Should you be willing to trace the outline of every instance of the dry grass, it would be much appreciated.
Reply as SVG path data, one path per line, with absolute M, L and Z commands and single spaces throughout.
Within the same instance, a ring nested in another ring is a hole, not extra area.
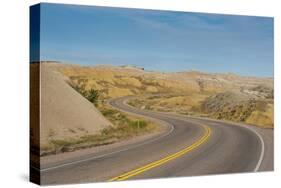
M 41 155 L 57 154 L 57 153 L 73 151 L 79 149 L 87 148 L 105 145 L 111 144 L 119 141 L 131 138 L 137 136 L 157 131 L 158 127 L 150 121 L 146 121 L 142 119 L 127 115 L 123 113 L 104 105 L 100 105 L 99 109 L 106 118 L 113 123 L 114 127 L 111 127 L 103 129 L 100 134 L 86 134 L 78 138 L 68 139 L 67 140 L 55 139 L 50 140 L 49 144 L 42 146 L 42 151 Z
M 129 104 L 135 107 L 150 110 L 160 111 L 163 112 L 174 112 L 184 114 L 192 114 L 191 109 L 199 105 L 204 99 L 208 97 L 208 95 L 200 93 L 195 93 L 183 95 L 178 94 L 174 93 L 175 94 L 157 95 L 146 97 L 140 97 L 136 99 L 129 101 Z
M 274 125 L 274 108 L 273 104 L 267 104 L 264 110 L 257 110 L 253 111 L 249 117 L 247 118 L 245 122 L 249 124 L 252 124 L 257 125 L 261 127 L 268 128 L 272 128 Z

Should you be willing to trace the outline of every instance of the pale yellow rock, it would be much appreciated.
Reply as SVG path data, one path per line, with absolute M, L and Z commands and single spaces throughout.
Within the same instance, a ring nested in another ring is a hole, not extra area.
M 108 91 L 108 96 L 113 97 L 111 98 L 115 98 L 125 96 L 131 95 L 133 94 L 129 89 L 119 88 L 109 88 Z
M 156 87 L 152 86 L 147 86 L 145 89 L 146 92 L 155 93 L 153 92 L 158 92 L 158 89 Z
M 121 84 L 126 85 L 137 87 L 141 87 L 142 85 L 142 84 L 138 79 L 131 77 L 121 77 L 118 81 L 117 83 Z

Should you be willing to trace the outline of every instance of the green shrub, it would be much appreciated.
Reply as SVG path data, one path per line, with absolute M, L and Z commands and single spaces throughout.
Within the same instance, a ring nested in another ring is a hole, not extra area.
M 117 113 L 118 113 L 118 111 L 113 109 L 102 109 L 101 112 L 104 116 L 111 116 Z
M 86 93 L 86 98 L 91 102 L 94 104 L 97 104 L 99 96 L 99 91 L 94 89 L 92 89 Z
M 69 83 L 69 85 L 73 88 L 79 93 L 87 99 L 92 103 L 96 105 L 97 105 L 98 100 L 100 95 L 99 96 L 99 91 L 94 89 L 89 90 L 91 91 L 86 91 L 85 86 L 85 84 L 82 84 L 80 83 L 84 81 L 78 80 L 79 84 L 75 84 L 72 82 Z

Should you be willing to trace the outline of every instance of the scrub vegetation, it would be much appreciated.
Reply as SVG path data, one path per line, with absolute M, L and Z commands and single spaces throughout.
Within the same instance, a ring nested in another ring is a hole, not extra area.
M 97 106 L 102 115 L 110 121 L 113 125 L 113 126 L 105 128 L 98 134 L 87 134 L 87 131 L 84 132 L 86 133 L 78 138 L 66 139 L 52 139 L 53 134 L 54 130 L 50 130 L 50 140 L 49 144 L 42 146 L 41 151 L 41 156 L 60 153 L 65 152 L 74 151 L 78 149 L 88 148 L 93 147 L 111 144 L 137 136 L 157 131 L 158 126 L 151 122 L 146 120 L 123 113 L 110 107 L 103 103 L 98 104 L 98 97 L 99 95 L 97 90 L 91 89 L 89 91 L 85 91 L 83 88 L 72 86 L 73 88 L 82 95 L 95 105 Z M 68 128 L 69 132 L 75 133 L 75 130 Z

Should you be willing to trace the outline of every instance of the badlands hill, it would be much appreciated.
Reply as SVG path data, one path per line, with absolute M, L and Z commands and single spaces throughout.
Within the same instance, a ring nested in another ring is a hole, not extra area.
M 92 67 L 83 67 L 76 65 L 66 65 L 61 70 L 63 74 L 70 78 L 73 83 L 82 87 L 86 90 L 93 88 L 102 91 L 101 94 L 104 98 L 118 97 L 128 95 L 150 93 L 190 93 L 195 92 L 216 93 L 228 90 L 235 90 L 246 89 L 263 85 L 267 87 L 273 88 L 273 82 L 272 78 L 243 77 L 235 74 L 209 74 L 195 71 L 191 71 L 174 73 L 166 73 L 147 71 L 140 69 L 141 68 L 127 67 L 107 66 L 103 65 Z
M 99 90 L 101 102 L 110 98 L 132 95 L 139 96 L 137 100 L 129 102 L 132 105 L 145 109 L 179 113 L 193 115 L 205 116 L 217 119 L 222 119 L 247 123 L 264 127 L 273 127 L 273 116 L 274 112 L 273 97 L 273 78 L 246 77 L 230 73 L 222 74 L 214 74 L 195 71 L 190 71 L 170 73 L 147 71 L 137 67 L 127 66 L 119 66 L 102 65 L 91 67 L 84 67 L 76 65 L 72 65 L 62 64 L 59 71 L 70 79 L 70 84 L 81 90 L 89 91 L 91 89 Z
M 274 115 L 274 110 L 272 90 L 264 86 L 266 92 L 258 92 L 260 93 L 254 92 L 256 88 L 252 88 L 253 95 L 248 93 L 242 90 L 241 92 L 231 92 L 229 91 L 210 96 L 210 97 L 203 101 L 200 107 L 201 112 L 203 112 L 216 119 L 222 119 L 234 121 L 239 122 L 243 122 L 256 125 L 263 127 L 273 127 L 274 122 L 273 113 Z M 263 86 L 257 86 L 260 88 Z
M 50 150 L 55 146 L 51 143 L 54 141 L 74 139 L 89 134 L 94 134 L 98 133 L 103 129 L 113 125 L 106 119 L 103 116 L 95 107 L 95 106 L 73 89 L 67 82 L 68 78 L 62 75 L 58 70 L 62 65 L 55 63 L 40 63 L 41 77 L 41 114 L 40 137 L 41 152 L 44 151 Z M 31 64 L 31 71 L 38 69 L 39 63 L 35 64 Z

